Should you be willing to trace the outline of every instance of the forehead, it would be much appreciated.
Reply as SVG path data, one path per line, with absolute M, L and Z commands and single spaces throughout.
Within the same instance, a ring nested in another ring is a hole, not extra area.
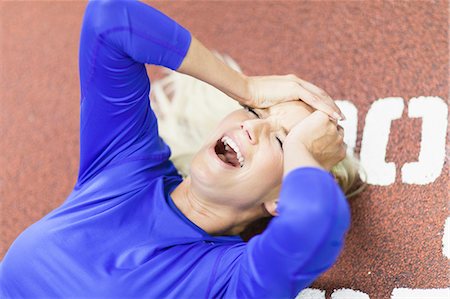
M 261 109 L 265 116 L 265 117 L 276 118 L 284 128 L 288 131 L 294 126 L 312 113 L 315 109 L 305 103 L 301 101 L 290 101 L 275 105 L 269 108 Z

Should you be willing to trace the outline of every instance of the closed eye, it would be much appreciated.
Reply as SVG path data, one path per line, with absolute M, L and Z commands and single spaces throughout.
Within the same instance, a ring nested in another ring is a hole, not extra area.
M 246 107 L 247 110 L 252 113 L 258 118 L 262 118 L 255 112 L 255 110 L 249 107 Z
M 261 118 L 259 114 L 258 113 L 257 114 L 255 110 L 249 107 L 246 107 L 246 108 L 250 113 L 254 114 L 257 118 Z M 282 150 L 283 148 L 283 143 L 280 138 L 276 137 L 275 137 L 277 140 L 281 148 Z

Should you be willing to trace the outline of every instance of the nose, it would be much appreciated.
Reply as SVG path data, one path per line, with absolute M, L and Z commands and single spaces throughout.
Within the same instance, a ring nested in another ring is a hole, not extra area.
M 260 140 L 261 137 L 269 134 L 271 130 L 271 128 L 269 122 L 265 119 L 254 119 L 250 120 L 246 120 L 241 123 L 241 129 L 244 130 L 244 131 L 248 138 L 251 144 L 257 144 Z

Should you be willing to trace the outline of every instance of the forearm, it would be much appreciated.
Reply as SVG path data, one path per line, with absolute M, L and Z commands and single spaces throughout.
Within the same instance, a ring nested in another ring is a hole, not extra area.
M 287 146 L 284 150 L 284 173 L 283 177 L 284 177 L 295 168 L 304 167 L 315 167 L 323 169 L 325 168 L 319 164 L 314 158 L 310 152 L 305 147 L 300 144 L 296 146 Z
M 247 76 L 232 69 L 219 59 L 197 39 L 191 34 L 192 40 L 187 54 L 177 71 L 194 77 L 207 83 L 210 84 L 241 103 L 245 104 L 250 98 L 249 94 Z

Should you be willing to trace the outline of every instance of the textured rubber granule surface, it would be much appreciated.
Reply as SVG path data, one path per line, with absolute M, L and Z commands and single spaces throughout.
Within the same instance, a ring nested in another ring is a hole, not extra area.
M 417 176 L 412 184 L 402 171 L 404 165 L 418 160 L 425 145 L 420 145 L 430 127 L 422 127 L 426 118 L 408 117 L 415 98 L 423 95 L 430 104 L 419 110 L 432 109 L 432 104 L 438 102 L 446 113 L 449 90 L 448 2 L 306 2 L 284 1 L 186 1 L 165 3 L 157 1 L 149 3 L 173 18 L 185 27 L 209 48 L 228 54 L 237 61 L 246 75 L 294 74 L 323 88 L 335 99 L 349 101 L 357 111 L 357 135 L 355 151 L 359 153 L 365 140 L 379 140 L 367 128 L 366 117 L 376 102 L 386 106 L 375 116 L 380 119 L 397 109 L 401 115 L 391 123 L 385 155 L 386 163 L 391 162 L 394 178 L 384 184 L 373 182 L 363 194 L 351 201 L 352 223 L 345 248 L 336 265 L 316 281 L 311 287 L 327 291 L 327 299 L 335 289 L 346 288 L 363 292 L 375 299 L 390 298 L 394 288 L 424 289 L 449 287 L 448 259 L 443 252 L 444 223 L 448 217 L 448 160 L 442 167 L 435 167 L 433 179 Z M 79 140 L 79 112 L 78 45 L 84 2 L 2 2 L 0 11 L 1 33 L 1 140 L 0 172 L 1 220 L 1 258 L 21 231 L 61 204 L 74 186 L 78 170 Z M 438 132 L 447 132 L 447 121 L 439 122 L 438 115 L 431 122 L 431 151 L 438 156 L 433 162 L 438 164 L 446 158 L 439 156 L 447 142 Z M 151 79 L 158 77 L 159 67 L 148 67 Z M 400 97 L 396 100 L 382 100 L 391 97 Z

